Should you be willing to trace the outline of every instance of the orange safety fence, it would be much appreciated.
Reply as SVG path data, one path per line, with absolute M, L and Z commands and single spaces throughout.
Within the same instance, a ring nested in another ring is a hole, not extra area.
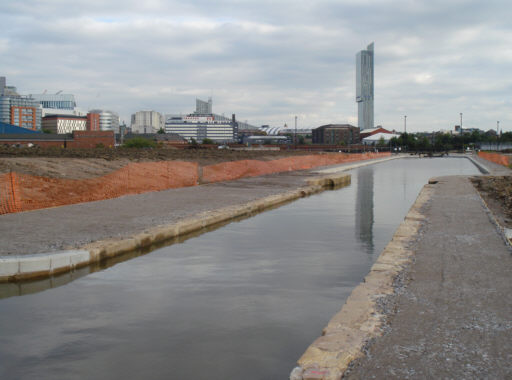
M 196 185 L 198 181 L 198 164 L 190 162 L 164 161 L 160 162 L 131 163 L 116 171 L 101 177 L 86 179 L 67 179 L 51 178 L 15 173 L 8 173 L 0 177 L 0 214 L 16 212 L 113 198 L 125 195 Z
M 508 167 L 510 163 L 509 160 L 509 156 L 503 155 L 504 154 L 494 153 L 484 152 L 480 151 L 479 153 L 478 151 L 478 156 L 483 158 L 489 161 Z
M 122 168 L 104 176 L 86 179 L 64 179 L 43 177 L 17 173 L 13 172 L 0 175 L 0 214 L 12 213 L 65 205 L 108 199 L 130 194 L 137 194 L 152 191 L 158 191 L 174 188 L 193 186 L 199 183 L 217 182 L 280 172 L 309 169 L 315 167 L 363 160 L 388 156 L 390 153 L 337 154 L 329 154 L 298 156 L 278 159 L 269 161 L 249 160 L 236 161 L 204 166 L 201 171 L 198 163 L 193 162 L 171 161 L 131 163 Z
M 345 163 L 389 156 L 390 153 L 369 153 L 349 154 L 334 154 L 312 155 L 300 156 L 283 158 L 270 161 L 246 160 L 220 163 L 203 167 L 202 172 L 202 181 L 206 183 L 223 181 L 288 171 L 301 170 L 309 169 L 314 167 L 331 165 Z

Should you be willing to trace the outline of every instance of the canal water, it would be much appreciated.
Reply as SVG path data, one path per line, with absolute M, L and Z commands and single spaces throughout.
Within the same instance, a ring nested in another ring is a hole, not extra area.
M 362 280 L 381 251 L 389 241 L 423 186 L 433 176 L 456 174 L 479 174 L 469 160 L 452 158 L 394 160 L 352 171 L 352 184 L 348 187 L 315 195 L 204 234 L 96 272 L 59 287 L 32 294 L 0 299 L 0 379 L 27 379 L 286 379 L 295 362 L 331 318 L 341 307 L 353 288 Z

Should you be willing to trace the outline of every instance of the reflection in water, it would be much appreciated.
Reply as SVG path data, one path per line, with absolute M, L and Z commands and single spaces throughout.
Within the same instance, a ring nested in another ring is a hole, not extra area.
M 22 297 L 11 296 L 0 300 L 0 379 L 32 379 L 101 380 L 146 378 L 210 380 L 239 379 L 249 380 L 286 379 L 297 360 L 368 272 L 374 260 L 386 245 L 428 178 L 448 174 L 479 173 L 467 159 L 396 160 L 353 171 L 354 185 L 304 198 L 287 205 L 183 242 L 156 250 L 144 257 L 138 257 L 112 266 L 107 262 L 103 269 L 61 286 L 67 277 L 60 277 L 15 289 Z M 407 201 L 401 200 L 402 176 L 407 173 Z M 27 294 L 46 285 L 55 288 L 37 293 Z
M 161 242 L 155 243 L 149 246 L 137 249 L 112 258 L 108 258 L 99 262 L 92 263 L 84 267 L 76 269 L 70 272 L 59 273 L 46 278 L 29 279 L 15 282 L 0 283 L 0 300 L 6 298 L 17 296 L 22 296 L 36 293 L 53 288 L 59 287 L 92 273 L 104 270 L 118 264 L 149 253 L 157 249 L 175 244 L 179 244 L 208 232 L 214 231 L 231 223 L 241 221 L 254 216 L 260 212 L 254 211 L 235 218 L 204 227 L 199 230 L 190 232 Z M 267 207 L 264 211 L 275 210 L 287 202 Z M 335 188 L 341 188 L 347 185 L 342 185 Z
M 355 215 L 356 237 L 362 244 L 367 254 L 373 254 L 374 252 L 373 232 L 374 216 L 374 201 L 373 197 L 374 189 L 374 166 L 361 168 L 357 172 L 357 185 L 356 206 Z

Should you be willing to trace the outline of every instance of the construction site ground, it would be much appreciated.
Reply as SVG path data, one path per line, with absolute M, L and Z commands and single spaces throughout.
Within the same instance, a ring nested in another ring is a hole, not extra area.
M 0 174 L 7 173 L 11 171 L 24 174 L 54 178 L 79 179 L 91 178 L 105 175 L 123 167 L 132 162 L 177 161 L 196 162 L 203 166 L 232 161 L 247 160 L 260 160 L 264 161 L 293 156 L 311 154 L 311 152 L 290 150 L 237 150 L 209 148 L 174 149 L 170 148 L 160 149 L 137 149 L 133 148 L 103 149 L 20 148 L 8 147 L 0 147 Z
M 512 378 L 512 286 L 510 275 L 512 271 L 512 255 L 493 219 L 506 222 L 510 217 L 503 195 L 510 188 L 510 181 L 506 177 L 495 187 L 495 179 L 489 177 L 480 181 L 481 193 L 493 212 L 489 213 L 469 177 L 441 177 L 436 185 L 434 194 L 424 210 L 427 220 L 416 243 L 414 263 L 396 280 L 395 294 L 383 301 L 382 306 L 387 322 L 384 335 L 368 343 L 366 357 L 354 363 L 344 377 L 358 379 L 379 378 Z M 314 170 L 275 174 L 205 185 L 125 196 L 118 198 L 0 216 L 0 230 L 3 236 L 0 255 L 19 255 L 78 247 L 95 240 L 126 236 L 153 226 L 173 222 L 206 211 L 243 203 L 303 186 L 305 178 L 315 176 Z M 490 170 L 492 176 L 510 176 L 510 169 L 475 157 Z
M 414 263 L 395 281 L 395 294 L 382 301 L 381 306 L 387 320 L 384 334 L 367 344 L 365 357 L 353 363 L 351 367 L 344 375 L 344 379 L 383 379 L 388 378 L 411 379 L 512 379 L 512 284 L 509 277 L 512 272 L 512 254 L 494 220 L 500 223 L 509 218 L 510 210 L 505 206 L 503 195 L 510 188 L 510 178 L 500 177 L 511 174 L 509 169 L 479 159 L 494 174 L 500 178 L 487 177 L 477 180 L 481 193 L 491 206 L 492 214 L 486 208 L 469 177 L 440 177 L 434 187 L 434 192 L 424 211 L 427 221 L 414 245 Z

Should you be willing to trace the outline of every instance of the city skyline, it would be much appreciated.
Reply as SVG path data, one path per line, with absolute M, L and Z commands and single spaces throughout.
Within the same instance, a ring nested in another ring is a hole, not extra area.
M 153 109 L 162 113 L 188 113 L 196 98 L 214 98 L 218 112 L 236 113 L 239 118 L 252 124 L 292 125 L 296 114 L 299 126 L 317 126 L 330 123 L 349 123 L 357 126 L 354 55 L 373 40 L 379 48 L 375 63 L 375 124 L 402 132 L 404 115 L 407 115 L 407 130 L 411 132 L 450 129 L 459 122 L 459 113 L 464 115 L 463 126 L 495 130 L 498 121 L 504 131 L 512 131 L 511 99 L 512 81 L 508 73 L 512 58 L 512 50 L 509 44 L 512 30 L 507 21 L 512 12 L 504 1 L 486 2 L 464 1 L 448 4 L 439 1 L 319 2 L 283 2 L 278 5 L 264 2 L 249 2 L 236 6 L 227 1 L 212 2 L 197 1 L 193 3 L 152 1 L 141 4 L 134 2 L 77 1 L 72 3 L 27 0 L 23 2 L 7 2 L 0 5 L 3 16 L 3 32 L 0 38 L 0 73 L 23 94 L 63 91 L 75 95 L 77 106 L 85 110 L 98 108 L 115 110 L 127 124 L 132 113 L 144 109 Z

